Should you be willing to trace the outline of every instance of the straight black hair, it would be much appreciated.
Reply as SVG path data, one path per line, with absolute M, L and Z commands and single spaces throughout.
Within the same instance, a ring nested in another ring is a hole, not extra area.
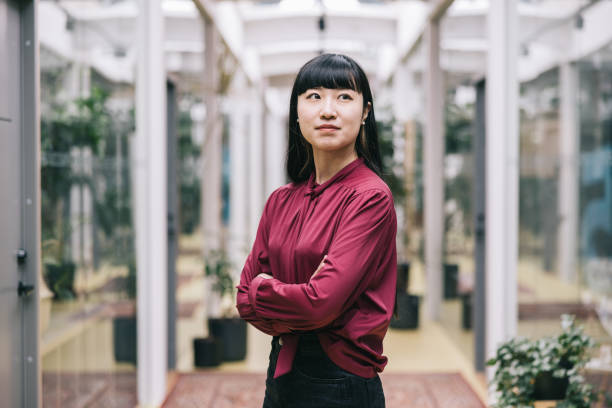
M 339 54 L 323 54 L 310 60 L 300 69 L 294 83 L 290 99 L 289 122 L 289 136 L 286 161 L 286 167 L 289 179 L 294 182 L 300 182 L 308 179 L 315 170 L 311 144 L 302 135 L 299 127 L 297 111 L 298 96 L 310 89 L 321 87 L 331 89 L 350 89 L 363 95 L 363 109 L 370 103 L 370 110 L 362 127 L 355 143 L 355 149 L 358 156 L 364 159 L 364 163 L 380 177 L 382 173 L 382 163 L 379 149 L 377 129 L 371 92 L 368 80 L 363 70 L 354 60 L 347 56 Z

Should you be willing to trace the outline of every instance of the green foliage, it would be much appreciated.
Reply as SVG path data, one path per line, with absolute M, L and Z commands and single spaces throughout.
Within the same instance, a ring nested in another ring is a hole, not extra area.
M 66 103 L 58 100 L 51 100 L 41 120 L 41 206 L 42 254 L 45 267 L 45 280 L 58 299 L 74 297 L 73 284 L 75 268 L 68 243 L 73 232 L 75 219 L 70 216 L 70 192 L 74 185 L 87 186 L 93 198 L 92 220 L 79 219 L 79 223 L 94 223 L 94 265 L 100 255 L 119 264 L 128 264 L 130 272 L 125 286 L 129 297 L 135 297 L 135 269 L 133 265 L 134 237 L 132 226 L 129 163 L 129 135 L 134 131 L 134 110 L 111 111 L 108 107 L 110 92 L 94 86 L 89 95 Z M 84 148 L 91 153 L 91 171 L 76 170 L 81 165 L 80 158 L 75 159 L 70 153 L 75 148 Z M 53 84 L 44 83 L 52 89 Z
M 452 102 L 452 98 L 447 98 L 445 105 L 445 154 L 460 153 L 466 153 L 472 151 L 472 137 L 473 129 L 474 105 L 470 104 L 463 106 Z
M 564 400 L 558 403 L 556 407 L 571 408 L 589 408 L 592 403 L 597 401 L 598 395 L 590 384 L 585 383 L 581 371 L 589 360 L 589 350 L 596 345 L 592 338 L 585 334 L 581 326 L 576 326 L 574 316 L 563 315 L 561 324 L 563 330 L 558 336 L 532 340 L 521 337 L 514 338 L 503 344 L 498 348 L 495 357 L 487 361 L 487 365 L 496 366 L 496 371 L 492 381 L 498 394 L 498 401 L 495 407 L 502 408 L 514 407 L 519 408 L 533 407 L 535 401 L 533 396 L 536 377 L 542 373 L 551 372 L 554 378 L 568 378 L 569 384 Z
M 394 147 L 393 142 L 394 134 L 395 118 L 387 121 L 377 121 L 377 125 L 379 144 L 381 159 L 383 166 L 383 179 L 392 192 L 395 203 L 399 205 L 404 201 L 406 194 L 403 178 L 399 177 L 393 170 L 396 165 L 394 161 Z
M 463 170 L 458 176 L 446 181 L 444 188 L 445 200 L 448 201 L 454 199 L 460 212 L 464 215 L 463 234 L 467 237 L 471 236 L 473 231 L 472 214 L 472 204 L 473 198 L 472 177 Z M 445 219 L 445 233 L 447 233 L 451 228 L 452 217 L 456 214 L 446 214 Z
M 125 292 L 129 299 L 135 299 L 137 292 L 137 270 L 135 261 L 132 257 L 128 263 L 128 275 L 125 282 Z
M 233 293 L 234 285 L 233 279 L 231 273 L 231 264 L 226 255 L 225 251 L 220 250 L 218 251 L 211 251 L 205 258 L 205 276 L 213 278 L 214 282 L 212 288 L 215 291 L 222 297 Z
M 189 111 L 180 111 L 178 118 L 177 136 L 178 138 L 178 156 L 180 165 L 179 180 L 179 220 L 181 233 L 191 234 L 200 222 L 201 202 L 201 180 L 197 166 L 200 160 L 201 152 L 201 148 L 193 142 L 191 133 L 192 127 L 192 122 Z
M 50 114 L 43 117 L 41 121 L 41 150 L 43 154 L 43 160 L 41 168 L 41 188 L 42 222 L 43 240 L 56 235 L 57 225 L 63 225 L 65 217 L 69 210 L 68 205 L 64 204 L 67 200 L 71 186 L 76 182 L 89 183 L 89 179 L 74 174 L 71 167 L 70 149 L 74 147 L 90 147 L 93 154 L 98 154 L 102 138 L 110 122 L 110 116 L 104 106 L 109 94 L 95 87 L 88 98 L 77 98 L 74 102 L 56 110 Z

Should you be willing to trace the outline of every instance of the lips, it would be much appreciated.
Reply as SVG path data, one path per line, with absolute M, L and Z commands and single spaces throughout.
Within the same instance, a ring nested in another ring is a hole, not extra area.
M 332 125 L 323 125 L 316 128 L 318 130 L 338 130 L 339 128 L 339 127 Z

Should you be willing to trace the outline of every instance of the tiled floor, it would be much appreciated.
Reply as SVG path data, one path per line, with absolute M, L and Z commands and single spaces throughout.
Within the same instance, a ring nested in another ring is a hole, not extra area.
M 180 375 L 175 387 L 168 397 L 163 407 L 168 408 L 190 407 L 199 408 L 260 408 L 264 397 L 265 381 L 265 374 L 231 373 L 208 372 L 203 372 Z M 460 374 L 455 373 L 413 374 L 391 374 L 383 374 L 381 378 L 385 392 L 386 407 L 391 408 L 403 408 L 407 407 L 422 408 L 484 408 L 485 406 L 473 392 Z

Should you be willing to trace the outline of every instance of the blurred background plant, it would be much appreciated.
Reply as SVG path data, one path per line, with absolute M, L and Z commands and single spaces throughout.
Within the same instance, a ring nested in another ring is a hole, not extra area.
M 57 299 L 69 299 L 75 296 L 74 284 L 75 272 L 81 261 L 79 254 L 74 252 L 71 246 L 72 237 L 84 224 L 94 224 L 91 237 L 93 252 L 91 261 L 94 268 L 98 266 L 100 259 L 110 260 L 113 264 L 127 265 L 132 257 L 134 246 L 131 207 L 129 159 L 129 137 L 134 129 L 134 109 L 109 109 L 110 92 L 94 85 L 88 96 L 79 97 L 67 103 L 53 103 L 46 107 L 48 112 L 41 118 L 41 202 L 42 256 L 45 267 L 45 280 Z M 91 192 L 92 202 L 90 210 L 71 208 L 75 203 L 71 197 L 74 187 Z

